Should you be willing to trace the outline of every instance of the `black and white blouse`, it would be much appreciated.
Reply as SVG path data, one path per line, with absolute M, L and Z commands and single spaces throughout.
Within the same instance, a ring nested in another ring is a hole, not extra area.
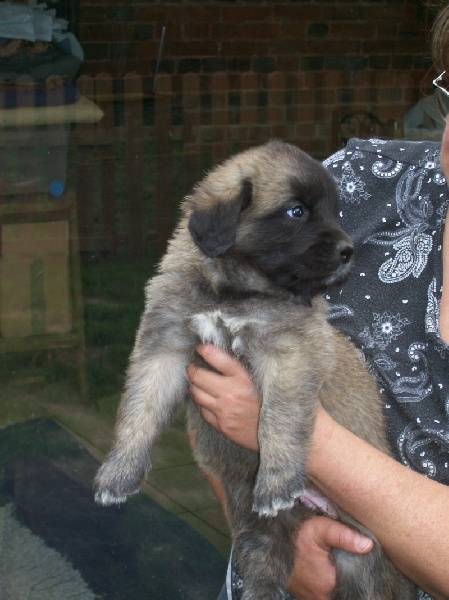
M 326 297 L 330 304 L 329 320 L 359 348 L 377 379 L 384 399 L 391 444 L 397 459 L 407 466 L 444 484 L 449 484 L 449 348 L 439 336 L 439 309 L 442 287 L 442 247 L 444 223 L 449 199 L 448 188 L 439 162 L 440 143 L 352 139 L 346 147 L 325 161 L 324 165 L 334 177 L 340 189 L 341 224 L 355 244 L 355 268 L 349 281 L 340 289 L 330 290 Z M 229 599 L 238 600 L 241 582 L 231 559 L 227 581 Z M 417 590 L 417 598 L 424 600 L 430 597 L 423 592 Z
M 325 164 L 336 180 L 340 189 L 342 226 L 355 243 L 355 269 L 348 283 L 341 289 L 331 290 L 327 297 L 331 304 L 331 322 L 348 336 L 363 352 L 369 365 L 378 379 L 385 402 L 391 444 L 398 460 L 413 469 L 442 483 L 449 484 L 449 348 L 439 336 L 439 307 L 442 289 L 442 251 L 443 231 L 449 196 L 439 160 L 440 144 L 429 142 L 412 142 L 367 140 L 351 140 L 345 149 L 329 158 Z

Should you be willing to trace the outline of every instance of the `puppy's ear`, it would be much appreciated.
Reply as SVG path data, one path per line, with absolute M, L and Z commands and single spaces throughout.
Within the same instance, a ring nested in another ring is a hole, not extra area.
M 248 179 L 243 180 L 240 192 L 233 200 L 224 202 L 217 199 L 212 206 L 205 208 L 196 208 L 192 213 L 190 217 L 188 227 L 193 238 L 198 247 L 209 257 L 214 258 L 223 254 L 232 247 L 235 241 L 238 221 L 241 212 L 251 203 L 252 197 L 252 182 Z

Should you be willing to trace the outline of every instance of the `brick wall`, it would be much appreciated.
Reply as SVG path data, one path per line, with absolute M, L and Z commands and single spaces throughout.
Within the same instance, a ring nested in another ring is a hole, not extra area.
M 310 0 L 272 1 L 206 0 L 200 1 L 180 0 L 171 2 L 152 0 L 79 0 L 79 37 L 87 56 L 81 73 L 92 75 L 102 72 L 112 74 L 120 87 L 120 80 L 126 73 L 135 72 L 148 77 L 149 95 L 156 66 L 162 30 L 166 28 L 160 71 L 172 74 L 173 95 L 181 94 L 182 78 L 185 73 L 198 73 L 201 77 L 202 87 L 207 91 L 210 77 L 217 72 L 237 73 L 250 72 L 258 74 L 261 82 L 259 98 L 264 103 L 264 79 L 272 72 L 300 75 L 302 88 L 292 90 L 288 99 L 292 108 L 286 112 L 289 120 L 283 126 L 292 122 L 303 131 L 301 143 L 319 157 L 333 149 L 329 139 L 334 120 L 352 109 L 361 108 L 374 112 L 381 120 L 395 120 L 400 124 L 405 111 L 420 97 L 421 91 L 429 89 L 429 53 L 426 38 L 432 16 L 419 0 Z

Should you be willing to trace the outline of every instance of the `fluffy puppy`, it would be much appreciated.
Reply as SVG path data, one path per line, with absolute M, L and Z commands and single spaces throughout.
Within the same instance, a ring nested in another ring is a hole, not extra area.
M 234 156 L 211 172 L 183 202 L 183 215 L 157 273 L 146 286 L 146 305 L 130 361 L 125 390 L 119 407 L 114 445 L 95 478 L 96 500 L 102 504 L 120 503 L 136 491 L 150 464 L 153 445 L 177 409 L 187 402 L 189 430 L 196 432 L 195 455 L 199 465 L 219 477 L 226 491 L 227 508 L 239 568 L 244 579 L 243 600 L 269 600 L 282 599 L 294 560 L 294 534 L 301 522 L 313 515 L 313 508 L 339 519 L 374 539 L 372 534 L 337 507 L 330 505 L 307 479 L 306 464 L 318 401 L 344 426 L 383 451 L 389 453 L 381 401 L 374 382 L 355 348 L 328 324 L 322 292 L 349 277 L 354 249 L 337 221 L 338 194 L 333 179 L 320 164 L 294 146 L 276 140 Z M 236 355 L 250 371 L 262 399 L 259 429 L 260 454 L 238 447 L 204 422 L 188 397 L 187 365 L 195 360 L 195 345 L 210 342 Z M 376 542 L 373 551 L 360 557 L 335 549 L 338 583 L 335 598 L 349 600 L 408 600 L 414 596 L 412 584 L 398 573 Z

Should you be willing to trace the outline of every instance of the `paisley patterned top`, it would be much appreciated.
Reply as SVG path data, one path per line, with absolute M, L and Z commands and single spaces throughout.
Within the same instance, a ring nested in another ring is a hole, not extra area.
M 449 194 L 439 161 L 440 143 L 367 140 L 350 140 L 346 148 L 324 162 L 340 187 L 342 225 L 354 241 L 356 252 L 355 269 L 348 283 L 341 289 L 332 290 L 327 297 L 331 304 L 331 322 L 348 336 L 363 352 L 369 365 L 378 379 L 384 397 L 391 444 L 398 460 L 409 467 L 449 485 L 449 348 L 439 336 L 438 320 L 442 286 L 442 239 Z
M 439 336 L 438 320 L 442 286 L 442 241 L 444 222 L 449 200 L 448 189 L 439 163 L 440 144 L 433 142 L 413 142 L 352 139 L 346 147 L 325 161 L 324 165 L 334 177 L 340 189 L 342 226 L 355 243 L 355 269 L 350 279 L 342 289 L 333 289 L 326 296 L 330 303 L 330 321 L 358 346 L 377 379 L 384 398 L 389 430 L 389 438 L 397 459 L 407 466 L 444 484 L 449 484 L 449 348 Z M 238 600 L 241 581 L 231 560 L 227 581 L 228 598 Z M 427 594 L 417 590 L 417 599 L 431 600 Z

